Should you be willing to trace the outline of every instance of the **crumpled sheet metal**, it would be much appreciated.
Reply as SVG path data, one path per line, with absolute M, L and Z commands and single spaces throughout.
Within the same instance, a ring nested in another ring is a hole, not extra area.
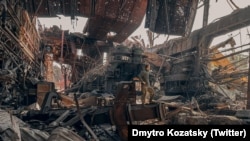
M 0 109 L 0 140 L 7 141 L 47 141 L 48 137 L 49 137 L 49 133 L 35 129 L 30 128 L 29 125 L 24 122 L 15 116 L 4 110 Z
M 14 116 L 8 113 L 7 111 L 0 109 L 0 140 L 9 141 L 15 140 L 16 141 L 21 141 L 20 124 L 22 125 L 26 124 Z

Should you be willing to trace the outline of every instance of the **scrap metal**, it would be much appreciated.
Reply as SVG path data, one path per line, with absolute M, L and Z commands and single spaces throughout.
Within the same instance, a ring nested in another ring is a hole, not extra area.
M 229 32 L 246 26 L 250 24 L 250 20 L 245 13 L 248 13 L 250 9 L 249 7 L 246 7 L 220 19 L 220 20 L 210 24 L 203 28 L 196 30 L 191 33 L 189 37 L 181 37 L 173 39 L 164 44 L 161 45 L 162 48 L 155 52 L 157 53 L 176 58 L 179 59 L 171 59 L 170 63 L 171 65 L 171 69 L 170 73 L 166 75 L 161 83 L 165 86 L 167 90 L 166 94 L 187 92 L 184 95 L 197 93 L 197 90 L 204 91 L 206 86 L 206 85 L 201 77 L 205 74 L 202 67 L 203 65 L 206 66 L 206 61 L 208 53 L 208 48 L 213 39 L 218 36 L 225 34 Z M 234 20 L 237 18 L 243 20 Z M 237 53 L 244 52 L 245 51 L 240 51 Z M 231 54 L 232 55 L 238 52 Z M 220 59 L 227 58 L 226 57 Z M 189 91 L 191 93 L 187 93 Z
M 0 43 L 0 49 L 2 53 L 1 62 L 1 71 L 3 78 L 9 77 L 7 81 L 1 81 L 1 87 L 3 95 L 1 93 L 1 105 L 9 104 L 17 108 L 21 104 L 28 104 L 27 100 L 29 95 L 27 90 L 30 85 L 30 90 L 33 87 L 32 83 L 36 81 L 35 78 L 41 76 L 40 69 L 39 60 L 38 56 L 39 52 L 40 38 L 34 25 L 33 21 L 30 21 L 29 17 L 26 11 L 14 4 L 10 1 L 3 0 L 0 4 L 2 8 L 1 14 L 1 18 L 0 35 L 1 40 Z

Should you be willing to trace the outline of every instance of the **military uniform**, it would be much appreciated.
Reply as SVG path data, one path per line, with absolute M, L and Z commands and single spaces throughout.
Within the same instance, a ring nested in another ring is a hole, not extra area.
M 154 95 L 154 90 L 150 85 L 149 78 L 149 74 L 150 74 L 149 70 L 143 69 L 145 70 L 141 71 L 139 75 L 138 76 L 138 77 L 142 83 L 142 94 L 141 98 L 142 104 L 147 104 L 152 102 L 152 99 Z

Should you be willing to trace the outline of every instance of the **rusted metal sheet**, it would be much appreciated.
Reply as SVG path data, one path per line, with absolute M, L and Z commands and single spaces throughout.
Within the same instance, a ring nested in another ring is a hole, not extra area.
M 147 4 L 147 0 L 135 0 L 137 1 L 131 0 L 123 1 L 115 0 L 113 1 L 107 0 L 105 1 L 96 1 L 95 15 L 96 16 L 89 19 L 88 18 L 87 24 L 84 29 L 84 33 L 87 33 L 89 38 L 92 38 L 102 40 L 109 40 L 117 42 L 121 42 L 125 40 L 141 23 L 145 13 Z M 116 35 L 107 35 L 111 32 L 115 34 Z

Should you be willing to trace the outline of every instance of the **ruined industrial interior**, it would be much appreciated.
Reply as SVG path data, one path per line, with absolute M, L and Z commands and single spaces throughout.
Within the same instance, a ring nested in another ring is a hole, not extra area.
M 248 37 L 248 44 L 237 44 L 234 35 L 212 46 L 212 41 L 217 37 L 250 26 L 250 9 L 249 5 L 239 8 L 236 1 L 226 1 L 236 8 L 233 12 L 213 22 L 208 23 L 210 0 L 80 0 L 0 0 L 0 86 L 0 141 L 47 141 L 62 140 L 66 141 L 111 140 L 128 140 L 128 125 L 175 125 L 179 124 L 192 125 L 249 125 L 250 91 L 248 79 L 249 74 L 249 34 L 240 36 Z M 57 17 L 58 14 L 68 16 L 74 21 L 78 16 L 88 18 L 87 22 L 83 29 L 82 33 L 63 30 L 59 26 L 45 27 L 38 20 L 42 17 Z M 153 102 L 145 105 L 141 104 L 141 82 L 135 79 L 145 64 L 150 64 L 151 68 L 150 82 L 155 91 Z M 142 23 L 147 30 L 148 41 L 142 40 L 137 36 L 129 37 Z M 197 10 L 203 7 L 203 25 L 200 29 L 192 30 Z M 167 35 L 164 43 L 156 45 L 155 40 L 159 35 Z M 177 38 L 167 38 L 173 35 Z M 145 15 L 145 23 L 142 22 Z

